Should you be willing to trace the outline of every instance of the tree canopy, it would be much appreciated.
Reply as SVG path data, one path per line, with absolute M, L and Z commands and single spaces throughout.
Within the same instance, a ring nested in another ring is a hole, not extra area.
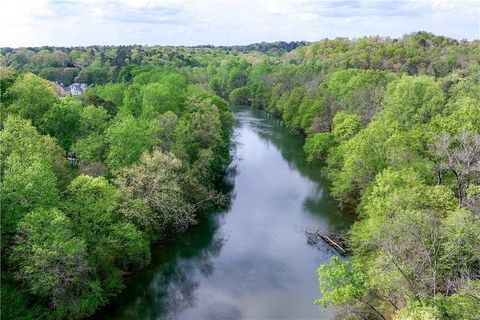
M 336 257 L 318 268 L 321 294 L 317 303 L 340 312 L 343 319 L 479 319 L 480 236 L 480 41 L 456 40 L 422 31 L 394 39 L 377 37 L 327 39 L 313 43 L 297 42 L 225 47 L 98 46 L 63 48 L 0 48 L 0 105 L 2 112 L 0 131 L 2 255 L 2 316 L 6 319 L 69 319 L 90 317 L 124 286 L 122 276 L 145 266 L 150 261 L 150 245 L 157 240 L 165 240 L 195 224 L 202 212 L 227 203 L 217 186 L 230 160 L 233 116 L 228 103 L 253 105 L 279 118 L 291 132 L 305 136 L 305 150 L 308 161 L 321 161 L 331 184 L 329 189 L 341 208 L 355 213 L 356 220 L 347 237 L 352 256 L 345 260 Z M 64 97 L 58 83 L 69 85 L 76 81 L 91 85 L 81 96 Z

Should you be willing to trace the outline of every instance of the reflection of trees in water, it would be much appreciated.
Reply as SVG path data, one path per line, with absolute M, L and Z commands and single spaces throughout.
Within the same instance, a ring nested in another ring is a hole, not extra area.
M 299 172 L 301 176 L 318 183 L 304 199 L 303 206 L 308 213 L 313 214 L 318 214 L 319 212 L 328 213 L 322 215 L 327 221 L 327 225 L 332 226 L 337 226 L 341 229 L 350 223 L 351 218 L 341 214 L 332 198 L 328 197 L 328 191 L 329 183 L 323 178 L 321 173 L 322 169 L 317 165 L 308 163 L 303 152 L 303 140 L 298 136 L 294 136 L 283 126 L 279 120 L 271 116 L 260 110 L 252 109 L 252 111 L 242 116 L 242 121 L 252 129 L 265 144 L 274 146 L 281 153 L 282 157 L 288 164 L 291 169 Z
M 95 315 L 99 318 L 104 319 L 170 319 L 180 312 L 193 306 L 195 302 L 195 291 L 199 286 L 199 282 L 196 277 L 200 275 L 207 277 L 213 273 L 213 258 L 219 255 L 224 244 L 228 239 L 228 234 L 218 233 L 219 227 L 222 223 L 222 217 L 228 211 L 231 201 L 222 212 L 202 216 L 198 224 L 184 233 L 178 235 L 171 241 L 158 248 L 152 250 L 152 259 L 151 264 L 130 279 L 126 289 L 104 309 Z M 235 176 L 238 174 L 236 164 L 232 163 L 227 170 L 225 177 L 220 186 L 222 193 L 233 197 Z
M 320 168 L 307 162 L 303 152 L 303 140 L 300 136 L 296 136 L 290 133 L 282 124 L 280 120 L 262 110 L 245 106 L 247 107 L 237 107 L 236 117 L 238 120 L 237 128 L 242 128 L 247 126 L 267 145 L 273 145 L 280 151 L 282 156 L 293 170 L 297 170 L 303 176 L 317 180 L 319 176 Z
M 196 230 L 190 230 L 179 236 L 177 240 L 171 249 L 176 254 L 169 261 L 163 263 L 164 267 L 155 274 L 145 295 L 136 299 L 142 303 L 133 307 L 134 314 L 128 314 L 134 318 L 151 318 L 175 319 L 179 313 L 195 305 L 195 290 L 199 287 L 198 274 L 207 277 L 212 276 L 214 269 L 213 258 L 219 256 L 223 246 L 228 239 L 228 234 L 218 232 L 223 216 L 228 210 L 232 201 L 223 212 L 209 215 L 202 221 Z M 238 136 L 234 136 L 232 150 L 232 162 L 228 167 L 220 186 L 221 192 L 234 199 L 234 182 L 238 172 L 238 159 L 236 150 L 239 146 Z
M 172 241 L 159 248 L 153 253 L 151 265 L 146 268 L 138 279 L 131 279 L 132 288 L 127 288 L 116 304 L 120 310 L 111 314 L 112 318 L 133 319 L 175 319 L 177 314 L 195 305 L 195 291 L 199 286 L 198 275 L 209 277 L 214 271 L 213 259 L 219 255 L 224 244 L 228 239 L 228 234 L 220 233 L 218 228 L 222 223 L 223 215 L 228 211 L 228 207 L 224 211 L 203 216 L 198 225 L 184 233 L 179 235 Z M 234 192 L 234 180 L 238 173 L 236 163 L 232 162 L 228 168 L 221 184 L 222 193 L 232 196 Z
M 159 317 L 169 319 L 175 310 L 181 310 L 192 306 L 194 301 L 194 291 L 198 287 L 198 283 L 191 278 L 191 272 L 193 272 L 193 266 L 181 263 L 179 264 L 170 264 L 169 268 L 157 274 L 151 283 L 146 293 L 142 296 L 138 298 L 139 304 L 136 304 L 127 310 L 124 318 L 135 319 L 155 319 Z
M 311 214 L 317 214 L 320 212 L 329 214 L 322 214 L 322 217 L 325 219 L 326 223 L 323 227 L 328 227 L 328 230 L 321 230 L 324 232 L 332 232 L 337 231 L 344 230 L 353 222 L 353 217 L 346 212 L 344 214 L 333 201 L 333 199 L 329 198 L 325 199 L 324 194 L 325 196 L 326 192 L 321 184 L 320 184 L 313 188 L 312 188 L 311 192 L 305 198 L 303 204 L 303 208 Z
M 199 282 L 197 279 L 198 273 L 208 278 L 214 271 L 213 258 L 219 256 L 222 248 L 227 239 L 226 235 L 216 234 L 208 246 L 198 251 L 195 256 L 187 258 L 179 258 L 172 264 L 170 272 L 157 275 L 159 280 L 156 279 L 152 285 L 150 294 L 159 299 L 153 305 L 160 309 L 155 312 L 155 316 L 165 314 L 166 319 L 175 318 L 175 314 L 179 313 L 184 310 L 195 305 L 195 291 L 199 286 Z
M 145 292 L 141 295 L 133 299 L 134 304 L 128 307 L 124 310 L 123 319 L 175 319 L 177 314 L 195 305 L 195 292 L 199 285 L 198 275 L 209 277 L 214 271 L 213 258 L 219 255 L 224 244 L 228 239 L 227 235 L 212 232 L 208 237 L 203 237 L 202 241 L 194 244 L 190 243 L 193 239 L 189 241 L 181 241 L 173 250 L 178 252 L 171 261 L 166 261 L 160 264 L 153 278 L 149 283 Z M 192 255 L 191 250 L 182 250 L 181 247 L 186 248 L 190 245 L 196 247 L 196 253 Z M 218 226 L 213 229 L 217 230 Z M 200 243 L 201 247 L 197 247 Z
M 288 130 L 283 126 L 279 120 L 271 117 L 265 118 L 264 112 L 258 110 L 254 110 L 254 118 L 249 118 L 245 119 L 253 131 L 258 134 L 259 138 L 268 145 L 273 145 L 280 151 L 282 156 L 291 168 L 299 172 L 303 176 L 315 179 L 317 179 L 319 175 L 314 175 L 315 171 L 318 171 L 315 165 L 309 164 L 307 162 L 303 152 L 303 140 L 300 136 L 296 136 L 288 132 Z
M 224 245 L 228 238 L 228 234 L 219 233 L 223 213 L 206 215 L 199 224 L 158 249 L 154 249 L 151 265 L 132 278 L 123 294 L 111 304 L 111 308 L 98 318 L 125 319 L 176 319 L 182 317 L 182 313 L 187 314 L 186 310 L 195 306 L 200 282 L 203 277 L 210 277 L 214 270 L 214 258 L 219 256 Z M 305 159 L 301 153 L 301 138 L 293 137 L 273 119 L 264 119 L 262 115 L 253 114 L 248 111 L 240 115 L 243 126 L 252 126 L 252 130 L 265 142 L 273 145 L 282 153 L 282 157 L 295 169 L 303 175 L 316 181 L 315 167 L 307 167 Z M 236 306 L 224 304 L 206 311 L 209 319 L 237 319 L 241 317 L 241 311 Z M 234 196 L 234 181 L 238 173 L 238 157 L 234 157 L 231 165 L 227 171 L 222 184 L 222 192 Z M 307 211 L 317 213 L 320 207 L 325 205 L 324 198 L 317 196 L 323 186 L 319 185 L 318 189 L 313 187 L 311 194 L 306 197 L 304 205 Z M 332 215 L 325 215 L 330 219 Z M 273 276 L 272 272 L 267 273 Z
M 238 174 L 239 174 L 238 167 L 238 161 L 240 160 L 235 154 L 232 158 L 232 159 L 230 164 L 225 171 L 222 181 L 219 187 L 220 191 L 224 194 L 230 197 L 233 193 L 235 184 L 235 179 Z
M 175 319 L 177 314 L 195 305 L 195 291 L 199 286 L 198 275 L 209 276 L 214 272 L 213 258 L 219 256 L 224 243 L 228 240 L 228 234 L 218 232 L 223 216 L 229 209 L 231 202 L 229 202 L 228 207 L 218 213 L 211 213 L 203 217 L 197 226 L 178 236 L 173 241 L 158 249 L 157 255 L 153 257 L 151 266 L 144 270 L 144 275 L 136 284 L 137 288 L 142 288 L 141 292 L 130 292 L 123 298 L 124 302 L 134 302 L 130 305 L 119 307 L 124 310 L 121 319 Z M 234 191 L 234 181 L 238 173 L 236 162 L 232 163 L 227 169 L 225 176 L 220 186 L 222 193 L 233 197 Z

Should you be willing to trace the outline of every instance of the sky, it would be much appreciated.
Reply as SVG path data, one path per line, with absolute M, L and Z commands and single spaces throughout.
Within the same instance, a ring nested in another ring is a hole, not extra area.
M 205 1 L 183 0 L 31 0 L 0 0 L 0 47 L 40 46 L 44 45 L 65 46 L 140 44 L 157 45 L 240 45 L 266 41 L 316 41 L 326 38 L 344 37 L 353 38 L 378 35 L 396 37 L 415 31 L 426 31 L 459 39 L 480 39 L 480 0 L 461 1 L 449 0 L 408 0 L 398 1 L 336 0 L 215 0 Z

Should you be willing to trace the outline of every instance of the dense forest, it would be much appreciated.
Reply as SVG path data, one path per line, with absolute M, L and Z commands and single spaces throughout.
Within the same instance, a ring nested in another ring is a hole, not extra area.
M 137 71 L 129 83 L 121 82 L 94 86 L 79 98 L 58 96 L 53 84 L 31 73 L 18 73 L 6 68 L 1 69 L 2 89 L 1 173 L 2 235 L 2 316 L 6 319 L 80 318 L 91 315 L 122 289 L 124 276 L 148 264 L 150 257 L 150 244 L 167 240 L 171 235 L 185 230 L 211 209 L 224 205 L 229 200 L 215 189 L 230 158 L 230 138 L 233 121 L 232 113 L 225 101 L 190 83 L 188 72 L 159 67 Z
M 123 277 L 149 264 L 150 246 L 190 227 L 205 213 L 229 202 L 216 188 L 230 159 L 233 117 L 227 102 L 261 108 L 279 118 L 292 133 L 305 136 L 305 152 L 310 161 L 322 163 L 332 193 L 342 210 L 355 213 L 356 220 L 347 237 L 351 258 L 344 260 L 337 257 L 318 268 L 320 291 L 318 305 L 334 308 L 340 319 L 478 319 L 480 296 L 480 40 L 460 41 L 419 31 L 396 39 L 375 37 L 291 43 L 260 44 L 242 47 L 150 47 L 144 46 L 1 49 L 1 117 L 2 291 L 2 314 L 6 319 L 79 318 L 90 316 L 123 288 Z M 81 96 L 61 97 L 55 82 L 67 85 L 78 81 L 92 86 Z

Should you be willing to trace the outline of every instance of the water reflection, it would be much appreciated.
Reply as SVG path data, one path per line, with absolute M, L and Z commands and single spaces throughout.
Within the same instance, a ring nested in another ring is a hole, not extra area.
M 260 110 L 253 108 L 238 107 L 237 116 L 240 122 L 247 123 L 257 133 L 259 138 L 266 144 L 275 146 L 280 151 L 283 158 L 288 164 L 290 169 L 298 171 L 301 175 L 317 183 L 313 187 L 306 196 L 303 204 L 305 210 L 314 215 L 320 213 L 330 212 L 335 214 L 323 215 L 324 218 L 328 220 L 328 223 L 319 227 L 327 227 L 329 230 L 320 230 L 324 232 L 335 232 L 339 230 L 344 230 L 352 222 L 352 217 L 346 214 L 341 215 L 335 202 L 330 197 L 323 197 L 329 193 L 328 188 L 329 184 L 323 176 L 323 169 L 317 164 L 307 162 L 303 148 L 304 140 L 300 137 L 292 134 L 288 132 L 278 119 Z
M 222 247 L 228 239 L 228 233 L 217 232 L 221 216 L 206 218 L 211 221 L 202 221 L 200 225 L 192 230 L 178 237 L 174 241 L 154 252 L 150 266 L 128 280 L 127 288 L 109 307 L 98 314 L 96 318 L 117 319 L 176 319 L 178 313 L 195 305 L 196 301 L 195 291 L 199 286 L 198 276 L 209 277 L 214 271 L 213 259 L 220 255 Z
M 238 148 L 234 164 L 228 169 L 226 189 L 232 196 L 231 206 L 221 213 L 209 215 L 193 229 L 179 236 L 173 241 L 154 251 L 151 266 L 129 279 L 126 290 L 105 310 L 97 318 L 118 319 L 297 319 L 327 318 L 331 315 L 312 304 L 319 294 L 315 270 L 318 264 L 328 260 L 335 253 L 326 248 L 308 246 L 304 233 L 305 228 L 313 225 L 324 231 L 344 228 L 349 223 L 338 215 L 321 179 L 320 168 L 307 165 L 302 148 L 302 138 L 291 135 L 274 119 L 268 117 L 262 112 L 248 108 L 240 108 L 235 111 L 238 121 L 236 128 Z

